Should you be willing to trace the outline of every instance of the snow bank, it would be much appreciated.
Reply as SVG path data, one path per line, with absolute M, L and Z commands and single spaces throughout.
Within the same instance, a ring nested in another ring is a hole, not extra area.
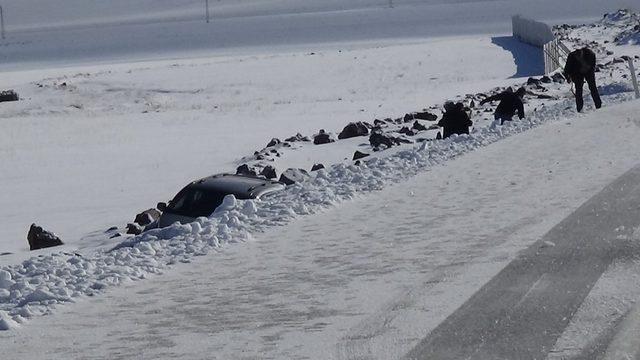
M 143 279 L 152 274 L 159 274 L 170 265 L 178 263 L 189 263 L 197 256 L 205 255 L 225 244 L 248 240 L 253 233 L 262 231 L 268 227 L 286 224 L 297 216 L 316 213 L 339 202 L 352 199 L 364 193 L 382 189 L 387 184 L 400 181 L 465 153 L 538 126 L 546 122 L 574 117 L 573 100 L 567 99 L 549 107 L 543 107 L 523 120 L 477 129 L 469 135 L 456 136 L 440 141 L 426 142 L 408 150 L 403 150 L 384 158 L 373 158 L 360 164 L 339 164 L 313 173 L 306 181 L 289 186 L 286 190 L 269 196 L 261 201 L 237 200 L 231 196 L 226 197 L 222 207 L 209 218 L 201 217 L 191 224 L 181 225 L 177 224 L 163 229 L 154 229 L 123 242 L 109 251 L 88 256 L 66 253 L 57 253 L 35 257 L 14 266 L 5 266 L 0 271 L 0 314 L 0 329 L 9 330 L 25 318 L 47 313 L 58 304 L 69 302 L 80 296 L 90 296 L 127 281 Z M 606 100 L 609 104 L 630 99 L 629 94 L 616 94 Z
M 513 36 L 517 38 L 521 41 L 538 47 L 541 47 L 555 38 L 551 26 L 545 23 L 523 17 L 524 16 L 516 15 L 512 17 Z

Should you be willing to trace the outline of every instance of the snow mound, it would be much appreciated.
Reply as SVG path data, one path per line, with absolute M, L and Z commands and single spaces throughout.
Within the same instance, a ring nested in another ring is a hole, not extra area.
M 18 323 L 15 321 L 9 316 L 8 316 L 6 312 L 2 311 L 0 311 L 0 331 L 3 331 L 10 330 L 17 327 Z

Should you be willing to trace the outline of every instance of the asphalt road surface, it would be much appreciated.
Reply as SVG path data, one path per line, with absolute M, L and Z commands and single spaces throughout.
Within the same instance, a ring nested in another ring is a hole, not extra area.
M 619 178 L 583 205 L 520 255 L 408 353 L 406 359 L 545 359 L 552 347 L 601 275 L 615 259 L 640 255 L 640 245 L 630 240 L 621 240 L 621 234 L 629 236 L 640 223 L 640 167 L 635 167 Z M 604 354 L 595 352 L 591 357 L 598 358 Z

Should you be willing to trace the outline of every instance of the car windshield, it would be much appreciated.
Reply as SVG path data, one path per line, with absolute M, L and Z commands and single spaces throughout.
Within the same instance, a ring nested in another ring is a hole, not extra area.
M 192 217 L 207 216 L 211 215 L 214 211 L 222 202 L 226 193 L 208 190 L 192 188 L 183 189 L 168 205 L 168 211 L 175 214 Z

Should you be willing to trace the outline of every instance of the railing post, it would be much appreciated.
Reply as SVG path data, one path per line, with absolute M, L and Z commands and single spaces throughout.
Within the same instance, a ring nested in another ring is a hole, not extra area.
M 209 4 L 209 0 L 205 0 L 205 8 L 206 18 L 206 22 L 209 23 L 210 21 Z
M 636 99 L 640 99 L 640 91 L 638 83 L 635 69 L 634 65 L 633 58 L 629 58 L 628 61 L 629 67 L 631 74 L 632 82 L 634 87 Z
M 1 5 L 0 8 L 0 28 L 1 38 L 4 39 L 5 39 L 5 29 L 4 20 L 3 9 Z

